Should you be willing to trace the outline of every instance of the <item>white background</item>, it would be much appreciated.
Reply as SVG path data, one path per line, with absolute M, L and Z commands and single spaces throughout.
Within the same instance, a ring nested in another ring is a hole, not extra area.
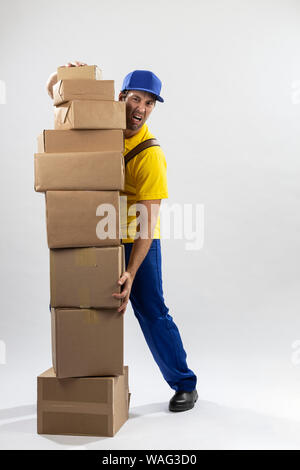
M 1 90 L 6 90 L 6 102 L 0 101 L 1 139 L 1 296 L 0 345 L 6 347 L 6 358 L 2 350 L 0 369 L 0 448 L 114 448 L 296 448 L 300 427 L 300 375 L 299 258 L 300 160 L 299 156 L 300 98 L 300 3 L 295 0 L 223 0 L 149 1 L 93 0 L 77 1 L 9 0 L 0 6 L 0 31 L 1 51 L 0 70 Z M 184 240 L 163 240 L 163 281 L 166 304 L 180 331 L 190 367 L 197 374 L 199 399 L 194 409 L 184 413 L 171 414 L 167 410 L 168 401 L 173 394 L 153 359 L 130 307 L 125 314 L 125 363 L 129 365 L 131 397 L 131 418 L 113 439 L 36 436 L 35 424 L 36 376 L 51 366 L 49 298 L 49 262 L 46 238 L 44 196 L 33 190 L 33 155 L 36 150 L 36 136 L 44 129 L 54 128 L 52 103 L 45 90 L 46 78 L 57 67 L 72 59 L 98 65 L 104 71 L 104 79 L 115 79 L 116 97 L 125 75 L 135 69 L 150 69 L 162 79 L 164 103 L 158 103 L 148 123 L 151 131 L 160 141 L 168 163 L 169 204 L 182 203 L 204 204 L 204 245 L 200 251 L 186 251 Z

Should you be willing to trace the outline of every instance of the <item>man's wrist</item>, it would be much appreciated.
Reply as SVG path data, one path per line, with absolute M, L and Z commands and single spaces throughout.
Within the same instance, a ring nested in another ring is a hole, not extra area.
M 128 265 L 126 271 L 127 272 L 131 275 L 131 276 L 133 280 L 135 276 L 137 271 L 133 266 Z

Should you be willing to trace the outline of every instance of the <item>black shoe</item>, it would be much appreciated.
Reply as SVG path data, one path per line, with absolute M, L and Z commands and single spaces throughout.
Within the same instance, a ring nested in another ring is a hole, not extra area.
M 198 398 L 197 390 L 195 388 L 194 390 L 190 392 L 186 391 L 177 391 L 175 394 L 171 399 L 169 403 L 169 410 L 172 411 L 185 411 L 190 409 L 194 407 L 194 405 Z

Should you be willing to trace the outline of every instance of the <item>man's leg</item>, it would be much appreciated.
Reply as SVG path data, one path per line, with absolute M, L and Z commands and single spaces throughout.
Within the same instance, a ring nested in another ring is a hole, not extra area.
M 193 371 L 188 368 L 186 360 L 186 355 L 178 329 L 172 318 L 168 313 L 169 311 L 164 302 L 162 286 L 161 269 L 161 262 L 160 239 L 154 239 L 146 256 L 138 270 L 133 283 L 130 298 L 134 313 L 138 320 L 149 348 L 165 379 L 172 389 L 179 391 L 190 391 L 194 390 L 196 386 L 197 378 Z M 128 264 L 133 243 L 125 243 L 125 249 L 126 267 Z

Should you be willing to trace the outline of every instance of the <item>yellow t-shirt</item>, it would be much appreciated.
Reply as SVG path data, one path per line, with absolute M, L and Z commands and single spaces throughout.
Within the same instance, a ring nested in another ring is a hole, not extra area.
M 166 172 L 167 166 L 165 156 L 160 146 L 155 146 L 144 150 L 137 155 L 126 164 L 125 181 L 125 188 L 119 195 L 127 197 L 127 205 L 121 209 L 121 224 L 122 234 L 128 236 L 122 239 L 123 243 L 133 242 L 136 232 L 136 227 L 135 204 L 141 200 L 161 199 L 168 198 L 167 177 Z M 137 145 L 147 139 L 154 138 L 153 134 L 148 129 L 148 127 L 145 123 L 137 134 L 124 140 L 124 156 Z M 154 231 L 153 238 L 160 238 L 160 218 L 159 215 Z M 134 206 L 131 208 L 129 216 L 128 211 L 133 204 Z

